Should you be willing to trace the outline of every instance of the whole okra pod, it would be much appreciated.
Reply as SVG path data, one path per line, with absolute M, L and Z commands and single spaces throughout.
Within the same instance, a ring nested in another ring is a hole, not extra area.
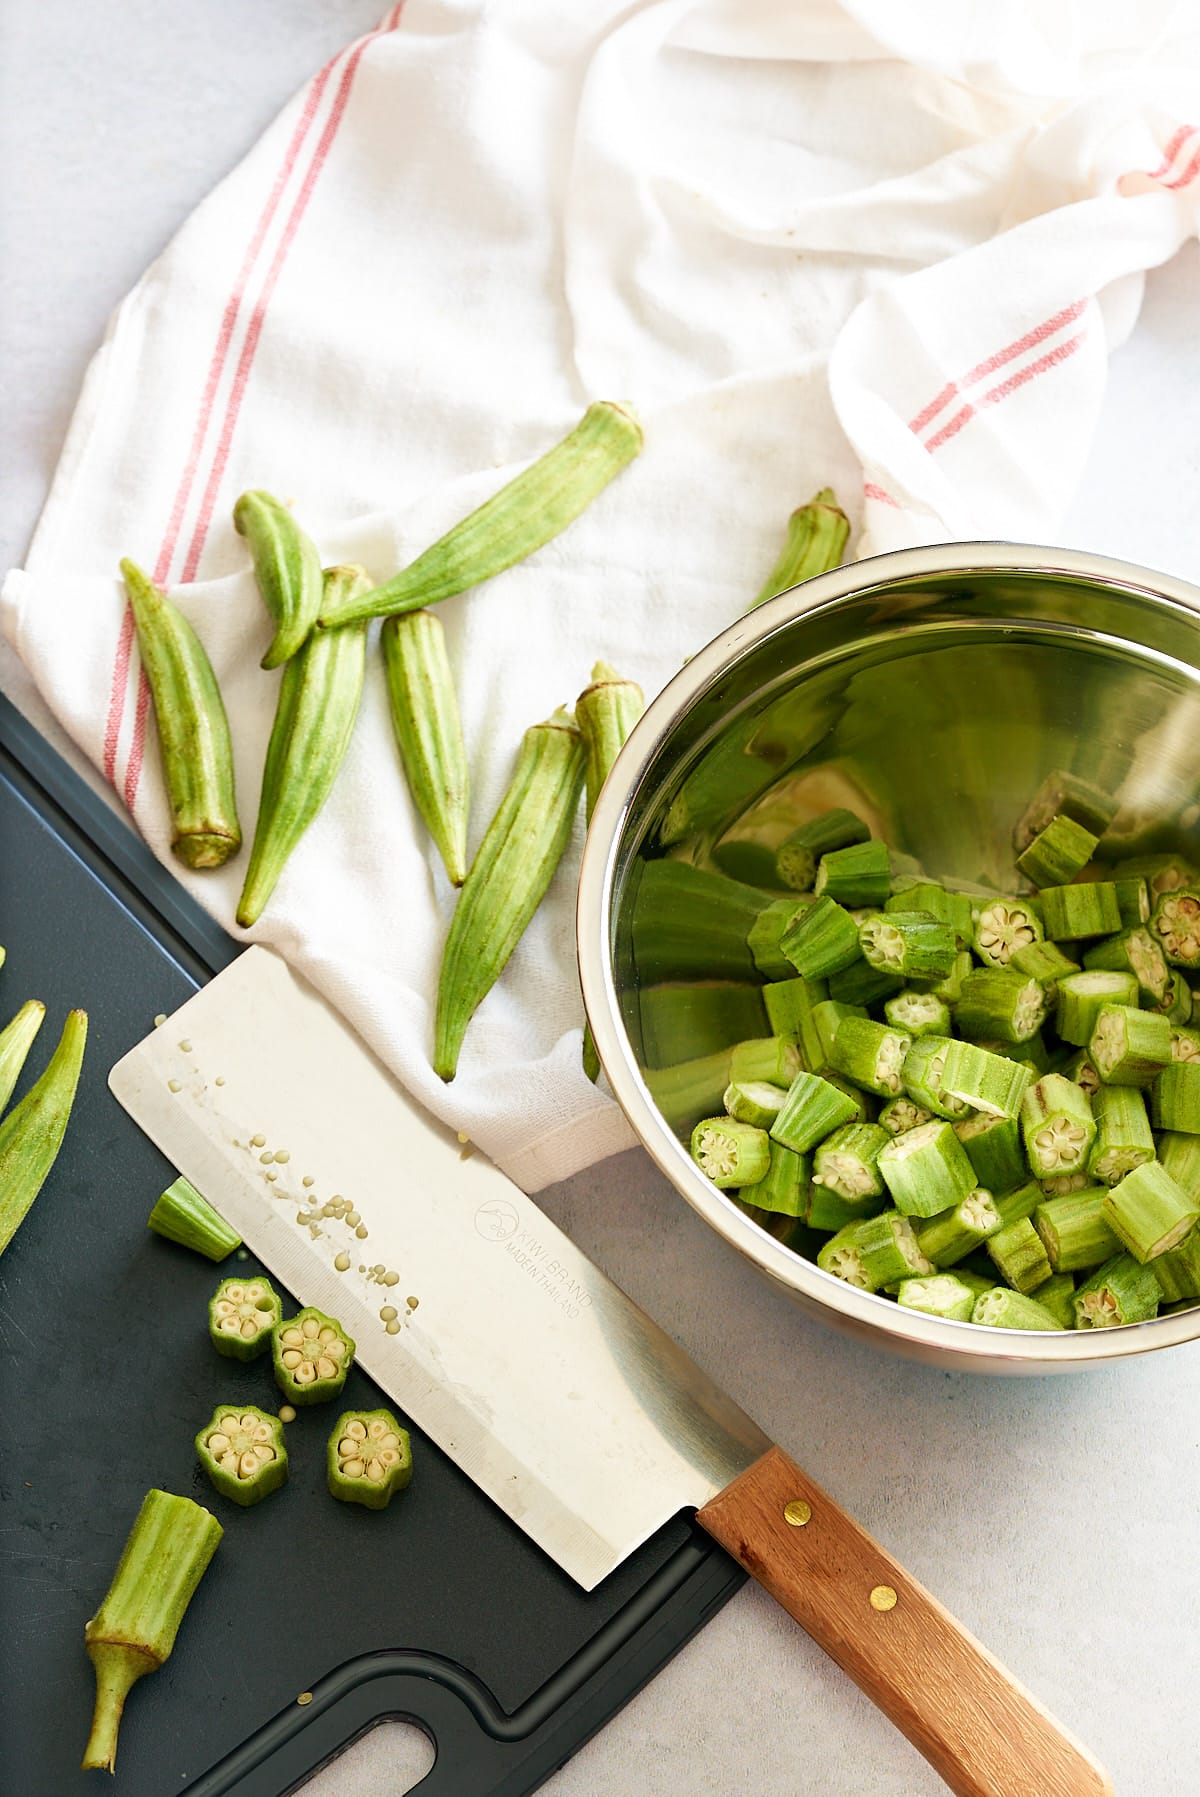
M 513 780 L 482 841 L 460 893 L 443 953 L 438 987 L 433 1065 L 440 1078 L 453 1080 L 465 1031 L 472 1015 L 500 975 L 546 891 L 567 844 L 584 780 L 585 756 L 581 737 L 568 712 L 563 710 L 525 731 Z
M 592 404 L 571 433 L 428 548 L 413 563 L 380 588 L 353 593 L 326 594 L 318 621 L 322 627 L 339 626 L 358 619 L 397 614 L 429 605 L 474 587 L 529 556 L 567 527 L 642 448 L 642 431 L 630 409 L 618 403 L 603 401 Z
M 828 487 L 820 490 L 811 501 L 795 510 L 789 517 L 786 541 L 762 588 L 746 610 L 751 610 L 791 587 L 840 565 L 850 530 L 849 521 L 837 504 L 834 491 Z
M 87 1031 L 87 1012 L 75 1009 L 68 1014 L 59 1043 L 39 1079 L 0 1124 L 0 1255 L 4 1252 L 38 1194 L 57 1157 L 68 1124 L 80 1073 Z
M 611 664 L 599 660 L 593 667 L 591 683 L 576 700 L 575 719 L 585 748 L 586 816 L 589 822 L 600 791 L 629 733 L 642 714 L 645 704 L 643 691 L 637 683 L 623 678 Z M 582 1056 L 585 1073 L 593 1082 L 598 1077 L 600 1065 L 590 1026 L 585 1023 Z
M 434 841 L 452 885 L 460 888 L 466 876 L 466 850 L 469 795 L 469 771 L 462 727 L 440 619 L 430 611 L 418 610 L 384 619 L 381 642 L 394 733 L 411 795 Z
M 246 539 L 251 551 L 257 584 L 275 626 L 275 634 L 259 665 L 268 670 L 283 664 L 303 646 L 317 618 L 323 590 L 321 560 L 316 546 L 296 522 L 289 508 L 262 490 L 251 490 L 239 496 L 232 513 L 236 530 Z
M 23 1005 L 0 1034 L 0 1113 L 7 1104 L 45 1015 L 45 1007 L 40 1001 L 30 1000 Z
M 140 657 L 152 696 L 158 729 L 162 770 L 172 819 L 172 851 L 193 870 L 219 867 L 240 849 L 242 837 L 236 810 L 232 750 L 227 718 L 212 665 L 194 629 L 161 590 L 129 559 L 120 563 L 135 623 Z
M 360 624 L 333 632 L 313 633 L 303 648 L 284 667 L 265 763 L 259 807 L 249 864 L 237 912 L 237 923 L 248 929 L 261 915 L 294 849 L 327 800 L 349 744 L 362 693 L 365 671 L 366 625 Z M 353 566 L 326 570 L 325 583 L 328 592 L 352 592 L 366 589 L 367 577 L 363 569 Z
M 114 1770 L 119 1725 L 127 1694 L 138 1678 L 159 1668 L 170 1655 L 184 1612 L 225 1531 L 213 1515 L 192 1500 L 152 1488 L 146 1495 L 105 1598 L 85 1629 L 85 1644 L 95 1671 L 97 1691 L 92 1727 L 81 1768 Z

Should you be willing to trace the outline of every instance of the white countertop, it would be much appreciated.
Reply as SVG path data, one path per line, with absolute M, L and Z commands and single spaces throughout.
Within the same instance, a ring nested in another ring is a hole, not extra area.
M 630 1152 L 543 1195 L 544 1207 L 1107 1764 L 1120 1797 L 1192 1797 L 1198 1788 L 1193 1720 L 1200 1663 L 1200 1345 L 1068 1378 L 1010 1381 L 945 1374 L 848 1343 L 806 1318 L 708 1231 L 639 1152 Z M 109 312 L 189 211 L 328 53 L 377 19 L 377 0 L 197 0 L 188 8 L 123 0 L 6 0 L 0 18 L 0 346 L 6 444 L 0 481 L 0 565 L 20 562 L 48 485 L 80 380 Z M 935 1797 L 946 1788 L 880 1715 L 763 1594 L 749 1587 L 543 1789 L 557 1797 Z M 1200 253 L 1194 245 L 1151 279 L 1136 337 L 1116 356 L 1099 441 L 1060 541 L 1200 578 L 1200 439 L 1195 430 L 1200 351 L 1194 320 Z M 370 1736 L 306 1787 L 313 1797 L 371 1797 L 405 1788 L 429 1760 L 399 1724 Z M 0 683 L 62 745 L 6 650 Z

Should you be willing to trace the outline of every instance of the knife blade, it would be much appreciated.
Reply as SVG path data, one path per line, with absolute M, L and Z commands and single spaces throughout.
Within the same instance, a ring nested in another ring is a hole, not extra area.
M 271 950 L 253 946 L 116 1063 L 108 1082 L 119 1103 L 299 1300 L 336 1316 L 357 1342 L 357 1359 L 413 1422 L 576 1581 L 589 1590 L 666 1521 L 686 1508 L 811 1633 L 964 1797 L 1101 1797 L 1112 1789 L 1102 1769 L 981 1647 L 493 1164 L 462 1146 L 414 1101 L 324 999 Z M 351 1224 L 334 1198 L 351 1200 Z

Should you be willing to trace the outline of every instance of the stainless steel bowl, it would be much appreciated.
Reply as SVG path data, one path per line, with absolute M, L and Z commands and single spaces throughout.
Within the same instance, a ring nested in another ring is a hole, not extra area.
M 1200 861 L 1200 589 L 1141 568 L 1068 551 L 987 543 L 930 547 L 878 557 L 821 576 L 757 609 L 695 655 L 648 709 L 623 751 L 593 815 L 579 885 L 578 946 L 585 1005 L 608 1081 L 634 1129 L 662 1171 L 706 1222 L 798 1302 L 835 1326 L 921 1360 L 986 1372 L 1049 1372 L 1091 1365 L 1200 1338 L 1200 1309 L 1117 1329 L 1030 1335 L 933 1319 L 840 1282 L 774 1239 L 704 1178 L 650 1093 L 642 1026 L 646 979 L 632 930 L 646 864 L 667 855 L 752 878 L 771 843 L 817 810 L 844 803 L 868 817 L 878 833 L 931 874 L 1011 887 L 1013 823 L 1046 774 L 1063 769 L 1106 787 L 1120 807 L 1101 852 L 1185 848 Z M 673 978 L 704 978 L 706 945 L 683 931 L 672 938 Z

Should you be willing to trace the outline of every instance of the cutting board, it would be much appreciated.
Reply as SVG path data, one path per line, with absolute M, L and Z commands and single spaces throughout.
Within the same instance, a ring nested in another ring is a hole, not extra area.
M 41 1069 L 70 1006 L 90 1014 L 88 1053 L 71 1126 L 56 1169 L 0 1265 L 0 1606 L 5 1632 L 5 1682 L 0 1714 L 0 1784 L 23 1797 L 67 1797 L 97 1788 L 78 1768 L 93 1699 L 82 1628 L 104 1592 L 144 1492 L 155 1484 L 210 1506 L 227 1531 L 166 1666 L 134 1689 L 120 1734 L 120 1796 L 281 1797 L 382 1718 L 407 1717 L 434 1736 L 439 1758 L 417 1788 L 427 1797 L 518 1797 L 535 1789 L 646 1682 L 743 1581 L 741 1571 L 685 1517 L 676 1518 L 589 1595 L 581 1591 L 415 1429 L 412 1488 L 378 1515 L 330 1499 L 323 1482 L 328 1410 L 302 1411 L 287 1432 L 292 1477 L 285 1490 L 248 1512 L 217 1496 L 199 1469 L 192 1438 L 222 1400 L 278 1407 L 268 1365 L 221 1360 L 207 1341 L 206 1304 L 221 1277 L 264 1270 L 251 1258 L 214 1265 L 149 1233 L 144 1219 L 174 1171 L 108 1094 L 107 1069 L 239 951 L 130 831 L 0 698 L 0 939 L 9 953 L 0 975 L 0 1018 L 6 1020 L 27 996 L 44 999 L 49 1013 L 16 1096 Z M 357 1367 L 345 1385 L 344 1407 L 375 1407 L 385 1398 Z

